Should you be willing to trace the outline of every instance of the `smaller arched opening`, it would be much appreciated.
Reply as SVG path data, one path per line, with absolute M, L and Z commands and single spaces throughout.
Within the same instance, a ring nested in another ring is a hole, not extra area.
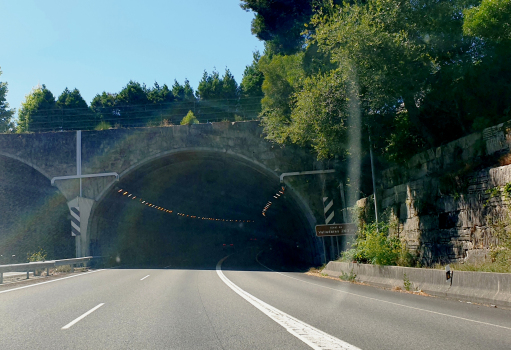
M 46 259 L 57 259 L 74 257 L 75 251 L 74 240 L 70 233 L 70 227 L 69 212 L 66 199 L 57 188 L 51 186 L 50 180 L 37 169 L 13 157 L 9 157 L 3 154 L 0 159 L 0 264 L 5 263 L 27 262 L 27 256 L 41 250 L 46 254 Z

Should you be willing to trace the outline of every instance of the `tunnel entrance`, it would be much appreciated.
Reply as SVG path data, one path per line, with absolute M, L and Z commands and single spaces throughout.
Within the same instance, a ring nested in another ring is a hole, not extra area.
M 91 228 L 91 254 L 106 256 L 125 264 L 167 265 L 175 267 L 205 267 L 217 262 L 219 258 L 231 253 L 252 254 L 263 250 L 272 251 L 278 259 L 297 265 L 305 265 L 313 263 L 316 252 L 316 243 L 304 214 L 288 191 L 283 194 L 279 179 L 257 165 L 232 155 L 212 152 L 182 152 L 155 160 L 138 168 L 122 178 L 94 209 Z M 272 204 L 263 217 L 262 210 L 270 200 Z M 161 209 L 149 207 L 148 203 Z
M 56 188 L 51 186 L 49 179 L 33 168 L 17 160 L 0 155 L 0 264 L 27 262 L 27 256 L 41 250 L 46 254 L 46 259 L 54 259 L 73 258 L 75 253 L 74 239 L 71 235 L 69 212 L 66 199 Z

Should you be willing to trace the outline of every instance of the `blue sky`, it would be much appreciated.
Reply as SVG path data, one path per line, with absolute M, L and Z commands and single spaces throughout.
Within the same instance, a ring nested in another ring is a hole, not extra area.
M 66 88 L 78 88 L 88 104 L 98 92 L 119 92 L 131 79 L 152 86 L 154 82 L 171 86 L 176 78 L 181 84 L 187 77 L 195 90 L 205 69 L 210 73 L 215 67 L 222 74 L 227 66 L 240 83 L 245 66 L 251 63 L 253 50 L 263 51 L 263 43 L 250 33 L 250 23 L 254 15 L 241 9 L 238 0 L 149 0 L 142 1 L 126 0 L 119 1 L 103 0 L 72 1 L 54 0 L 43 1 L 13 0 L 0 0 L 0 30 L 2 34 L 0 54 L 1 81 L 9 83 L 7 99 L 11 108 L 18 108 L 25 97 L 37 84 L 46 84 L 56 97 Z

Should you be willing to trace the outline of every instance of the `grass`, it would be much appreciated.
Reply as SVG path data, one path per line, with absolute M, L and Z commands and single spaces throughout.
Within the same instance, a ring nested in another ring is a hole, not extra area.
M 342 272 L 342 275 L 339 276 L 340 279 L 344 281 L 353 282 L 355 282 L 356 278 L 357 275 L 353 272 L 353 269 L 352 269 L 349 274 L 345 272 Z
M 323 266 L 317 267 L 313 267 L 309 268 L 309 271 L 307 272 L 314 273 L 321 273 L 321 272 L 326 266 L 326 264 L 321 265 Z
M 511 264 L 501 264 L 493 262 L 486 262 L 488 263 L 472 264 L 461 263 L 449 264 L 453 270 L 462 271 L 487 272 L 504 273 L 511 273 Z
M 102 121 L 96 126 L 94 130 L 99 131 L 105 130 L 109 130 L 111 127 L 112 126 L 108 123 L 104 121 Z

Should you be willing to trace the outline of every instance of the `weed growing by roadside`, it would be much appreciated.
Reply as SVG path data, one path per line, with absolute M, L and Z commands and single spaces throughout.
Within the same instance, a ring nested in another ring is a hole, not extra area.
M 342 275 L 339 276 L 340 279 L 344 281 L 353 282 L 355 282 L 356 278 L 357 275 L 353 272 L 353 269 L 351 269 L 350 273 L 342 272 Z
M 314 273 L 321 273 L 321 272 L 326 266 L 326 264 L 323 264 L 319 267 L 313 267 L 309 268 L 309 271 L 307 272 Z
M 412 284 L 409 279 L 407 275 L 406 274 L 405 272 L 403 278 L 403 283 L 405 290 L 410 291 L 410 289 L 412 285 Z

